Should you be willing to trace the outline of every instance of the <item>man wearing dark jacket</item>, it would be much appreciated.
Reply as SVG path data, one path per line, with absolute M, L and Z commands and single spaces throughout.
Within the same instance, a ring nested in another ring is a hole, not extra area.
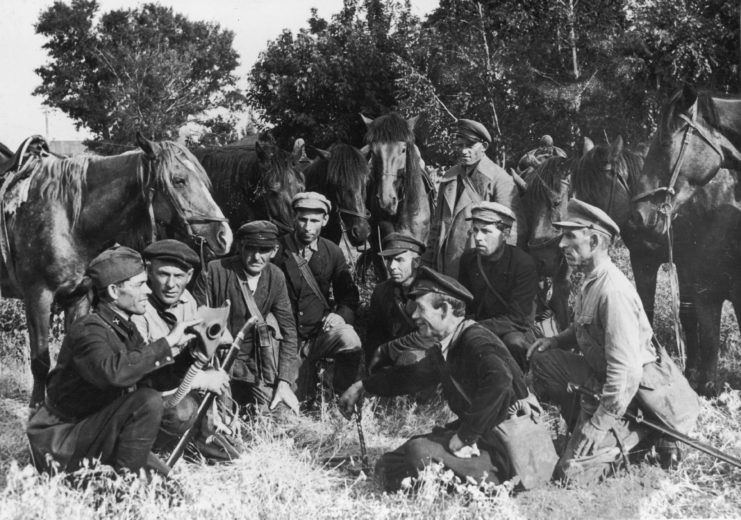
M 344 391 L 357 377 L 362 352 L 360 340 L 353 326 L 359 302 L 359 292 L 340 248 L 332 242 L 320 236 L 321 230 L 327 223 L 331 205 L 328 199 L 319 193 L 303 192 L 294 197 L 292 204 L 295 213 L 294 232 L 281 236 L 281 249 L 274 261 L 284 272 L 297 325 L 300 344 L 301 364 L 299 380 L 299 393 L 302 398 L 306 397 L 313 377 L 314 363 L 322 358 L 333 358 L 335 362 L 334 388 L 337 393 Z M 330 288 L 334 299 L 334 306 L 329 304 Z
M 177 323 L 169 334 L 151 343 L 145 342 L 130 319 L 132 315 L 143 314 L 150 291 L 143 261 L 137 252 L 126 247 L 117 247 L 105 251 L 91 261 L 87 273 L 93 283 L 97 301 L 92 313 L 73 323 L 61 347 L 56 366 L 48 377 L 46 402 L 29 420 L 27 431 L 35 464 L 39 470 L 51 469 L 56 463 L 61 470 L 73 471 L 78 468 L 84 459 L 97 459 L 118 469 L 137 471 L 146 467 L 150 452 L 159 431 L 163 410 L 162 395 L 155 389 L 138 384 L 157 369 L 173 364 L 173 348 L 188 342 L 193 336 L 184 332 L 187 327 L 195 325 L 198 321 L 182 321 Z
M 421 334 L 437 342 L 419 362 L 409 365 L 397 366 L 374 374 L 352 385 L 340 399 L 340 409 L 347 418 L 351 416 L 359 399 L 365 391 L 375 395 L 388 396 L 412 393 L 441 382 L 446 400 L 459 419 L 443 428 L 412 438 L 395 451 L 383 455 L 377 464 L 375 474 L 387 491 L 397 491 L 405 478 L 416 476 L 418 471 L 432 462 L 440 462 L 461 477 L 498 483 L 510 477 L 512 471 L 506 452 L 493 434 L 493 429 L 508 417 L 508 407 L 529 396 L 522 371 L 500 340 L 485 328 L 465 318 L 466 306 L 472 299 L 471 293 L 455 280 L 422 266 L 410 295 L 415 298 L 417 306 L 413 316 Z
M 506 243 L 515 219 L 514 213 L 507 207 L 495 202 L 483 202 L 471 207 L 471 234 L 475 248 L 465 251 L 461 258 L 459 280 L 475 296 L 470 311 L 473 319 L 489 329 L 503 341 L 521 367 L 525 370 L 527 349 L 535 339 L 532 331 L 535 313 L 535 298 L 538 287 L 538 281 L 535 263 L 530 255 L 515 246 Z

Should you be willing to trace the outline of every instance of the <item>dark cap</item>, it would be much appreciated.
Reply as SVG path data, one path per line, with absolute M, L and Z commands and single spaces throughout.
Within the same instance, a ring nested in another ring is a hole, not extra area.
M 512 226 L 515 220 L 515 215 L 510 208 L 502 204 L 495 202 L 491 202 L 485 201 L 472 206 L 471 211 L 471 216 L 465 220 L 479 220 L 488 223 L 501 223 Z
M 456 137 L 460 137 L 469 140 L 469 141 L 490 143 L 492 139 L 490 134 L 484 125 L 475 121 L 467 119 L 458 119 L 457 126 Z
M 410 296 L 415 297 L 423 295 L 431 292 L 449 296 L 463 301 L 469 303 L 473 300 L 473 296 L 469 290 L 452 277 L 445 275 L 433 270 L 426 266 L 422 266 L 419 270 L 415 281 L 409 293 Z
M 555 228 L 567 228 L 576 229 L 587 228 L 602 232 L 612 237 L 620 235 L 620 228 L 607 213 L 595 206 L 586 203 L 580 200 L 574 198 L 569 201 L 567 208 L 567 214 L 565 220 L 552 223 Z
M 276 225 L 268 221 L 262 220 L 258 220 L 244 224 L 237 230 L 236 239 L 245 245 L 262 248 L 267 248 L 276 246 L 278 242 L 279 231 Z
M 426 248 L 424 243 L 405 233 L 393 232 L 384 237 L 383 242 L 383 250 L 378 253 L 381 256 L 395 256 L 407 251 L 415 252 L 419 254 L 423 254 Z
M 112 284 L 122 282 L 145 271 L 143 259 L 137 251 L 124 246 L 117 245 L 102 252 L 90 262 L 86 272 L 93 282 L 96 288 L 101 289 L 105 288 Z
M 154 242 L 145 248 L 142 252 L 142 257 L 146 260 L 157 260 L 175 264 L 186 270 L 194 268 L 200 264 L 200 257 L 188 246 L 180 241 L 172 239 L 165 239 Z
M 299 209 L 314 211 L 321 211 L 329 215 L 331 208 L 331 202 L 322 194 L 315 192 L 302 192 L 295 195 L 292 200 L 292 206 L 294 210 L 301 210 Z

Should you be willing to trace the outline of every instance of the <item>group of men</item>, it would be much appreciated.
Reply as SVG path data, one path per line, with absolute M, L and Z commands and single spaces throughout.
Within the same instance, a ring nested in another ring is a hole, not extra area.
M 86 458 L 98 458 L 120 470 L 161 469 L 151 450 L 189 427 L 201 392 L 230 393 L 239 405 L 258 410 L 288 408 L 297 411 L 313 390 L 316 361 L 330 358 L 334 363 L 333 387 L 342 413 L 350 417 L 363 394 L 396 395 L 415 392 L 439 384 L 457 421 L 411 440 L 378 461 L 375 473 L 387 490 L 399 489 L 403 480 L 434 460 L 465 476 L 499 482 L 514 476 L 507 451 L 492 433 L 524 401 L 546 400 L 560 404 L 572 435 L 556 471 L 565 478 L 598 478 L 650 434 L 622 417 L 628 407 L 639 406 L 670 424 L 680 414 L 686 431 L 697 416 L 664 392 L 661 400 L 643 399 L 638 387 L 651 375 L 651 388 L 685 387 L 677 372 L 657 369 L 672 361 L 652 344 L 652 331 L 633 286 L 611 262 L 607 252 L 620 230 L 604 211 L 572 199 L 566 220 L 554 224 L 563 230 L 561 246 L 567 262 L 586 275 L 576 303 L 574 325 L 554 338 L 540 338 L 534 322 L 537 276 L 534 260 L 514 244 L 525 227 L 516 186 L 511 176 L 484 155 L 492 139 L 483 124 L 460 119 L 455 144 L 461 161 L 443 177 L 427 244 L 401 231 L 385 236 L 380 254 L 387 264 L 389 279 L 377 285 L 371 298 L 365 342 L 353 327 L 360 296 L 340 247 L 320 236 L 332 206 L 323 195 L 307 192 L 293 198 L 294 229 L 283 236 L 272 222 L 258 221 L 245 224 L 235 234 L 235 255 L 210 262 L 196 277 L 192 295 L 187 289 L 200 260 L 185 244 L 172 240 L 155 241 L 140 254 L 123 246 L 105 251 L 93 260 L 87 270 L 95 291 L 94 311 L 71 326 L 48 381 L 46 403 L 29 420 L 28 433 L 37 467 L 72 470 Z M 193 332 L 199 306 L 219 307 L 230 303 L 224 342 L 230 344 L 251 318 L 264 333 L 248 335 L 229 374 L 216 367 L 205 368 L 192 379 L 192 394 L 174 407 L 165 406 L 162 395 L 176 388 L 194 359 Z M 601 393 L 600 403 L 580 402 L 566 391 L 570 381 Z M 671 456 L 676 447 L 660 438 L 660 447 Z

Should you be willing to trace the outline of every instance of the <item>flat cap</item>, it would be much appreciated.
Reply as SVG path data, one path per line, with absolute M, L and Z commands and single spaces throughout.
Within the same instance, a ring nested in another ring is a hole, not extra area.
M 502 223 L 511 226 L 515 221 L 515 215 L 510 208 L 500 203 L 485 201 L 472 206 L 471 211 L 471 216 L 465 220 L 478 220 L 489 223 Z
M 473 295 L 469 290 L 452 277 L 445 275 L 433 270 L 426 266 L 422 266 L 419 270 L 415 281 L 409 293 L 410 296 L 417 297 L 431 292 L 449 296 L 463 301 L 469 304 L 473 299 Z
M 425 244 L 408 234 L 399 232 L 393 232 L 384 237 L 383 242 L 383 250 L 378 253 L 381 256 L 395 256 L 404 252 L 409 251 L 421 254 L 426 250 Z
M 570 228 L 574 229 L 587 228 L 602 232 L 612 237 L 620 235 L 620 228 L 609 215 L 599 208 L 574 198 L 569 201 L 567 208 L 567 214 L 565 220 L 552 223 L 555 228 Z
M 321 211 L 329 215 L 332 206 L 330 201 L 322 194 L 315 192 L 302 192 L 295 195 L 292 200 L 292 206 L 294 210 L 304 209 L 307 210 Z
M 490 133 L 483 124 L 469 119 L 458 119 L 457 126 L 456 137 L 460 137 L 470 141 L 490 143 L 492 139 Z
M 112 284 L 122 282 L 145 271 L 144 261 L 141 256 L 137 251 L 125 246 L 116 245 L 104 251 L 94 258 L 88 266 L 86 274 L 90 277 L 96 288 L 102 289 Z
M 184 243 L 180 241 L 172 239 L 165 239 L 154 242 L 145 248 L 142 252 L 142 257 L 146 260 L 158 260 L 176 264 L 186 270 L 196 267 L 200 264 L 200 257 L 188 246 Z
M 257 220 L 242 225 L 236 232 L 235 239 L 245 245 L 262 248 L 263 247 L 267 248 L 276 246 L 278 242 L 279 231 L 277 226 L 271 222 L 263 220 Z

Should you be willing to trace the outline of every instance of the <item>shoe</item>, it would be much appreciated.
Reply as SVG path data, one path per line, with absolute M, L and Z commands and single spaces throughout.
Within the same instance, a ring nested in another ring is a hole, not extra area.
M 677 441 L 666 438 L 661 438 L 656 445 L 656 453 L 657 453 L 660 465 L 665 470 L 673 470 L 677 469 L 678 465 L 682 458 L 681 450 L 678 445 Z

